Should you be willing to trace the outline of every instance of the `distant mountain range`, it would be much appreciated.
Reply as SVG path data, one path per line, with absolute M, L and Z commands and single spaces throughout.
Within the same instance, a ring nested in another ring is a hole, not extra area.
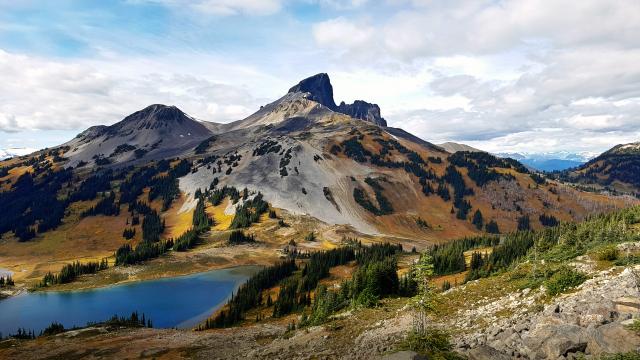
M 616 145 L 616 146 L 576 168 L 554 174 L 554 176 L 564 181 L 597 186 L 627 192 L 640 193 L 640 142 L 634 143 Z
M 36 149 L 30 148 L 8 148 L 6 149 L 0 149 L 0 160 L 2 160 L 16 156 L 21 156 L 26 155 L 32 153 L 36 151 Z
M 509 157 L 517 160 L 530 167 L 540 171 L 556 171 L 568 169 L 580 166 L 594 156 L 592 153 L 582 153 L 582 154 L 566 152 L 549 152 L 547 153 L 499 153 L 495 155 L 503 157 Z
M 556 171 L 568 169 L 580 166 L 595 156 L 595 154 L 587 153 L 552 152 L 546 153 L 495 153 L 494 155 L 505 158 L 511 158 L 517 160 L 532 169 L 540 171 Z M 445 142 L 437 145 L 447 151 L 453 153 L 461 151 L 478 152 L 484 152 L 484 151 L 464 144 L 453 142 Z

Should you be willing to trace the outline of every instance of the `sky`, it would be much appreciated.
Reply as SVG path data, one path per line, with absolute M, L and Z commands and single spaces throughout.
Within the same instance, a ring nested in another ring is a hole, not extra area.
M 0 149 L 23 147 L 36 149 L 61 144 L 91 125 L 111 124 L 154 102 L 177 106 L 195 118 L 216 122 L 228 122 L 244 118 L 265 104 L 278 98 L 302 78 L 321 72 L 329 73 L 337 102 L 360 99 L 379 104 L 390 126 L 400 127 L 430 142 L 456 141 L 494 152 L 547 153 L 576 153 L 592 156 L 620 143 L 640 142 L 640 0 L 521 0 L 517 1 L 395 0 L 110 0 L 98 1 L 74 0 L 0 0 Z

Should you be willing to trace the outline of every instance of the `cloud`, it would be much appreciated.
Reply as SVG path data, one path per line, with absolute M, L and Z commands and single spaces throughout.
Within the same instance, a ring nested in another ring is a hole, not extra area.
M 150 62 L 133 59 L 116 61 L 81 61 L 70 63 L 8 53 L 0 50 L 0 72 L 3 76 L 3 95 L 0 99 L 0 131 L 9 132 L 37 129 L 84 129 L 93 125 L 114 123 L 131 113 L 153 103 L 165 103 L 179 106 L 185 112 L 200 119 L 218 122 L 227 122 L 240 119 L 248 115 L 268 100 L 257 97 L 237 82 L 225 82 L 208 79 L 201 68 L 215 65 L 214 60 L 205 61 L 205 66 L 192 62 L 192 72 L 163 71 L 164 67 L 176 69 L 175 65 Z M 260 78 L 259 74 L 245 69 L 220 64 L 218 68 L 230 79 Z
M 196 12 L 201 13 L 218 16 L 244 15 L 259 16 L 271 15 L 279 12 L 283 6 L 283 0 L 198 0 L 194 1 L 184 0 L 133 0 L 133 2 L 145 2 L 156 3 L 178 9 L 190 9 Z
M 316 0 L 322 6 L 340 10 L 345 10 L 358 8 L 368 3 L 368 0 Z
M 363 23 L 358 24 L 341 17 L 337 18 L 314 24 L 312 30 L 315 41 L 321 46 L 340 49 L 357 51 L 363 46 L 367 45 L 375 33 L 373 27 Z
M 636 36 L 640 29 L 640 3 L 634 0 L 622 0 L 614 2 L 598 0 L 585 0 L 578 3 L 568 0 L 549 1 L 527 0 L 509 0 L 503 1 L 413 1 L 411 7 L 383 16 L 375 28 L 375 35 L 369 37 L 370 48 L 376 50 L 378 56 L 389 55 L 408 60 L 426 56 L 479 55 L 503 52 L 515 47 L 540 46 L 555 46 L 559 47 L 600 44 L 605 43 L 622 47 L 640 47 L 640 37 Z
M 17 121 L 14 115 L 8 114 L 0 113 L 0 130 L 10 133 L 19 131 L 19 126 Z
M 513 80 L 482 80 L 469 75 L 439 75 L 427 85 L 434 95 L 449 99 L 459 95 L 469 100 L 465 106 L 442 110 L 425 107 L 399 111 L 387 117 L 391 125 L 398 124 L 422 137 L 436 141 L 451 140 L 476 143 L 491 151 L 500 147 L 507 148 L 511 151 L 519 151 L 577 149 L 583 151 L 596 149 L 600 151 L 626 141 L 637 141 L 640 136 L 640 123 L 636 120 L 640 110 L 640 69 L 635 65 L 640 59 L 640 49 L 622 49 L 598 46 L 555 50 L 538 59 L 544 65 L 526 70 Z

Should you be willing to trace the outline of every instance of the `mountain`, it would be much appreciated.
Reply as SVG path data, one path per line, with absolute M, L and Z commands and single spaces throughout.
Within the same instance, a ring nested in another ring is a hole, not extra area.
M 519 161 L 530 167 L 540 171 L 544 171 L 548 172 L 552 171 L 563 170 L 577 167 L 583 164 L 583 162 L 576 161 L 572 160 L 556 159 L 546 159 L 526 158 Z
M 517 160 L 530 167 L 539 171 L 555 171 L 568 169 L 580 166 L 590 159 L 592 155 L 588 153 L 581 154 L 566 152 L 550 152 L 546 153 L 498 153 L 497 156 L 504 157 L 509 157 Z
M 504 158 L 509 158 L 517 160 L 531 169 L 539 171 L 550 171 L 563 170 L 576 167 L 581 165 L 585 162 L 578 154 L 560 153 L 529 153 L 525 154 L 519 153 L 498 153 L 494 155 Z M 437 145 L 448 152 L 453 153 L 464 151 L 473 152 L 483 152 L 483 151 L 464 144 L 452 142 L 446 142 Z
M 565 181 L 576 182 L 582 184 L 608 188 L 626 192 L 640 192 L 640 142 L 624 144 L 617 145 L 586 163 L 576 168 L 561 172 L 557 176 Z
M 290 89 L 288 93 L 303 93 L 308 94 L 307 98 L 320 104 L 333 111 L 339 112 L 354 118 L 364 120 L 380 126 L 387 126 L 386 120 L 381 117 L 380 109 L 377 104 L 372 104 L 362 100 L 357 100 L 351 104 L 347 104 L 343 101 L 337 107 L 334 101 L 333 94 L 333 88 L 330 82 L 329 76 L 325 73 L 321 73 L 310 77 L 301 81 Z
M 463 151 L 472 152 L 485 152 L 483 151 L 475 148 L 464 144 L 452 142 L 446 142 L 444 143 L 437 144 L 437 145 L 445 150 L 450 153 L 454 153 Z
M 147 161 L 153 159 L 169 158 L 178 155 L 191 148 L 212 134 L 210 130 L 202 123 L 190 117 L 176 107 L 157 104 L 149 106 L 126 117 L 122 120 L 110 126 L 94 126 L 81 133 L 74 139 L 63 145 L 71 149 L 64 154 L 69 160 L 66 166 L 75 166 L 81 162 L 116 163 L 133 160 Z
M 154 104 L 130 115 L 113 125 L 91 127 L 66 144 L 0 163 L 0 203 L 4 208 L 0 223 L 0 254 L 3 258 L 3 267 L 15 272 L 18 281 L 37 283 L 48 270 L 57 271 L 65 264 L 78 259 L 112 258 L 115 251 L 128 244 L 181 239 L 197 223 L 195 213 L 212 221 L 211 230 L 201 234 L 196 247 L 185 257 L 178 255 L 158 259 L 159 263 L 178 261 L 184 269 L 220 267 L 242 264 L 269 264 L 279 259 L 288 243 L 306 251 L 338 247 L 346 237 L 372 241 L 390 241 L 421 249 L 430 245 L 486 232 L 509 232 L 519 228 L 541 228 L 560 221 L 573 221 L 628 205 L 634 200 L 598 194 L 586 194 L 570 186 L 535 175 L 516 160 L 500 158 L 484 152 L 459 151 L 452 154 L 399 128 L 387 127 L 378 106 L 364 101 L 336 106 L 328 75 L 319 74 L 301 81 L 278 99 L 245 118 L 225 125 L 197 120 L 173 106 Z M 227 242 L 233 229 L 240 229 L 260 240 L 255 247 L 234 247 Z
M 191 171 L 180 178 L 180 189 L 191 201 L 184 205 L 188 208 L 195 206 L 193 196 L 198 189 L 207 189 L 215 181 L 218 185 L 261 192 L 271 205 L 295 214 L 312 216 L 325 223 L 349 225 L 359 232 L 410 237 L 415 235 L 444 237 L 470 234 L 477 231 L 470 219 L 474 211 L 480 210 L 487 221 L 495 220 L 504 231 L 515 228 L 518 218 L 527 215 L 536 219 L 542 208 L 536 204 L 545 203 L 545 211 L 561 219 L 579 218 L 592 206 L 571 200 L 560 202 L 550 200 L 557 184 L 536 183 L 526 168 L 512 160 L 503 160 L 463 145 L 444 144 L 457 151 L 453 156 L 437 146 L 398 129 L 387 127 L 377 105 L 360 100 L 353 103 L 336 105 L 330 80 L 327 74 L 321 73 L 302 80 L 281 97 L 244 119 L 226 125 L 197 121 L 174 106 L 152 105 L 128 116 L 114 125 L 89 128 L 63 147 L 66 167 L 119 167 L 178 157 L 188 159 L 194 163 Z M 415 224 L 419 216 L 434 227 L 443 227 L 444 232 L 434 233 Z M 498 197 L 508 188 L 512 195 L 502 200 Z M 599 206 L 608 206 L 605 198 Z M 562 190 L 568 197 L 571 190 Z

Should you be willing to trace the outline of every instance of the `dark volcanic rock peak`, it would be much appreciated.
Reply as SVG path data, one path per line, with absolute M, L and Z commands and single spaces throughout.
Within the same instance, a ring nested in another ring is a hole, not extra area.
M 385 119 L 381 117 L 379 105 L 360 100 L 356 100 L 353 104 L 345 104 L 343 101 L 340 106 L 336 106 L 333 96 L 333 89 L 328 74 L 324 73 L 320 73 L 303 80 L 289 90 L 289 93 L 301 92 L 310 94 L 309 99 L 317 102 L 332 110 L 348 115 L 352 117 L 373 123 L 380 126 L 387 126 Z
M 301 92 L 305 92 L 310 94 L 310 99 L 319 103 L 335 111 L 336 107 L 333 96 L 333 89 L 328 74 L 324 73 L 321 73 L 305 79 L 301 81 L 290 89 L 288 93 Z
M 361 100 L 357 100 L 352 104 L 346 104 L 343 102 L 338 106 L 337 111 L 348 115 L 352 117 L 370 122 L 380 126 L 387 126 L 386 120 L 381 117 L 380 108 L 377 104 L 372 104 Z

